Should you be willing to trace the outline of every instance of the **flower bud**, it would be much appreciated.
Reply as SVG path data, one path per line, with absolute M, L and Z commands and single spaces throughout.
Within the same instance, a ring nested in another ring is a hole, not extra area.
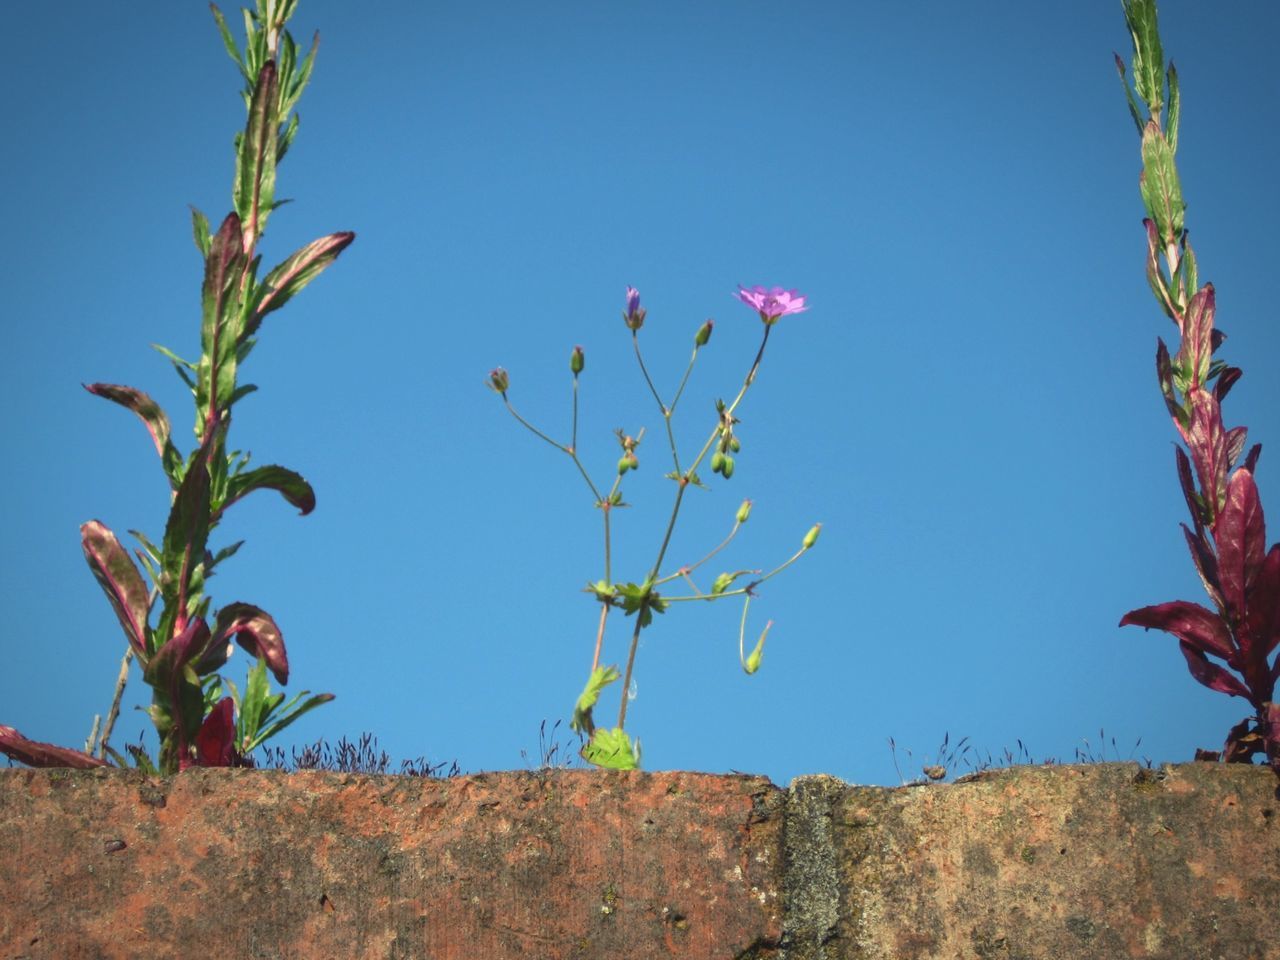
M 745 671 L 748 675 L 752 675 L 757 672 L 762 662 L 763 650 L 764 645 L 768 632 L 773 624 L 770 620 L 766 625 L 757 643 L 752 651 L 748 656 L 743 665 Z
M 731 452 L 736 453 L 740 451 L 741 445 L 739 439 L 734 435 L 730 435 L 728 442 L 728 447 Z
M 633 331 L 638 331 L 643 325 L 646 315 L 646 311 L 640 304 L 640 294 L 634 287 L 626 287 L 626 309 L 623 314 L 623 318 L 627 327 Z
M 720 472 L 726 480 L 731 478 L 734 470 L 734 460 L 732 456 L 724 455 L 722 465 Z
M 822 524 L 820 523 L 814 525 L 805 536 L 802 545 L 803 549 L 807 550 L 813 547 L 816 543 L 821 530 Z
M 725 459 L 724 454 L 717 450 L 712 456 L 710 462 L 713 473 L 719 473 L 722 471 Z
M 505 394 L 509 387 L 509 377 L 506 371 L 502 367 L 498 367 L 490 372 L 488 385 L 496 392 L 501 394 Z
M 709 340 L 715 323 L 709 318 L 699 329 L 695 337 L 695 346 L 700 347 L 705 346 Z
M 739 525 L 745 523 L 749 518 L 753 501 L 749 499 L 745 499 L 737 511 L 736 521 Z
M 617 464 L 617 471 L 620 476 L 625 474 L 631 468 L 630 455 L 625 455 L 620 458 Z
M 585 360 L 583 350 L 581 346 L 575 346 L 571 354 L 570 363 L 570 368 L 572 373 L 575 377 L 583 371 Z

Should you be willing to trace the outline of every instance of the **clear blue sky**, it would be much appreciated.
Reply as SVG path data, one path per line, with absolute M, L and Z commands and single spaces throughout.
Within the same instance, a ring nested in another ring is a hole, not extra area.
M 268 322 L 243 376 L 261 389 L 237 408 L 232 445 L 305 474 L 320 505 L 305 519 L 264 493 L 231 511 L 218 542 L 248 541 L 210 585 L 216 603 L 253 601 L 275 614 L 289 644 L 293 688 L 335 692 L 338 700 L 295 725 L 285 744 L 372 732 L 395 758 L 423 755 L 474 770 L 516 767 L 537 750 L 539 722 L 566 717 L 589 669 L 597 610 L 579 588 L 601 574 L 599 518 L 570 463 L 511 422 L 483 380 L 501 363 L 521 411 L 558 437 L 569 430 L 569 349 L 586 348 L 580 451 L 601 484 L 619 455 L 611 430 L 649 428 L 615 533 L 617 579 L 640 578 L 652 560 L 670 502 L 658 415 L 636 368 L 620 313 L 625 285 L 639 286 L 650 314 L 641 338 L 654 376 L 669 393 L 704 318 L 717 323 L 676 419 L 686 449 L 707 435 L 715 397 L 733 395 L 758 343 L 760 321 L 730 297 L 737 283 L 781 284 L 807 293 L 812 310 L 780 321 L 741 417 L 742 451 L 733 480 L 690 496 L 671 556 L 686 563 L 719 541 L 744 496 L 756 507 L 723 567 L 769 566 L 790 554 L 813 521 L 825 523 L 820 544 L 752 604 L 752 629 L 776 621 L 759 675 L 738 669 L 736 605 L 673 609 L 645 634 L 627 727 L 643 740 L 646 768 L 759 771 L 781 782 L 815 771 L 869 783 L 896 783 L 888 737 L 910 776 L 948 732 L 996 755 L 1021 740 L 1035 757 L 1066 757 L 1102 727 L 1124 755 L 1186 761 L 1197 746 L 1217 747 L 1248 706 L 1194 684 L 1172 638 L 1116 625 L 1130 607 L 1204 595 L 1184 549 L 1171 427 L 1154 378 L 1155 337 L 1173 335 L 1144 282 L 1138 146 L 1111 60 L 1129 47 L 1119 3 L 349 3 L 303 0 L 293 34 L 324 38 L 296 144 L 280 170 L 278 194 L 297 200 L 275 214 L 262 249 L 272 263 L 319 234 L 351 228 L 359 237 L 334 268 Z M 201 264 L 189 237 L 188 203 L 219 220 L 228 209 L 240 83 L 201 1 L 24 6 L 6 11 L 6 149 L 0 153 L 4 322 L 0 582 L 6 615 L 0 719 L 36 739 L 79 745 L 108 701 L 125 640 L 81 557 L 77 526 L 88 519 L 160 534 L 168 487 L 141 424 L 79 386 L 99 379 L 147 389 L 169 410 L 185 450 L 191 413 L 182 385 L 149 342 L 196 354 Z M 1224 411 L 1266 446 L 1257 475 L 1275 539 L 1280 538 L 1280 325 L 1275 314 L 1277 95 L 1272 48 L 1280 7 L 1162 2 L 1162 33 L 1183 79 L 1180 165 L 1202 277 L 1216 282 L 1225 357 L 1246 371 Z M 114 740 L 134 740 L 149 722 L 127 709 Z M 609 634 L 607 660 L 625 658 L 623 631 Z M 135 671 L 127 706 L 148 692 Z

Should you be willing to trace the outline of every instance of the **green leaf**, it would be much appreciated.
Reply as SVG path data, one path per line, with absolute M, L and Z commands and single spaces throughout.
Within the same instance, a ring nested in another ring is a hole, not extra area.
M 1180 121 L 1180 98 L 1177 74 L 1174 64 L 1170 62 L 1167 73 L 1169 89 L 1168 122 L 1166 135 L 1172 152 L 1176 154 Z
M 194 242 L 203 259 L 208 256 L 211 240 L 209 223 L 206 216 L 195 207 L 191 206 L 193 232 Z
M 1185 205 L 1182 196 L 1172 149 L 1156 123 L 1151 120 L 1144 129 L 1142 147 L 1144 170 L 1140 183 L 1142 195 L 1148 214 L 1156 224 L 1161 241 L 1166 244 L 1178 243 L 1184 230 Z
M 609 684 L 619 680 L 621 675 L 615 666 L 597 667 L 592 673 L 575 705 L 571 722 L 571 730 L 590 735 L 594 727 L 592 720 L 592 710 L 604 688 Z
M 167 348 L 157 344 L 151 344 L 152 348 L 170 360 L 175 370 L 183 381 L 194 393 L 196 389 L 195 381 L 192 375 L 197 372 L 197 365 L 180 357 Z
M 150 651 L 148 644 L 148 618 L 151 604 L 146 584 L 124 548 L 110 529 L 96 520 L 87 522 L 81 526 L 82 548 L 91 570 L 107 597 L 131 646 L 144 664 Z
M 1138 94 L 1147 105 L 1152 116 L 1160 116 L 1163 101 L 1164 57 L 1158 30 L 1155 0 L 1122 0 L 1122 6 L 1133 44 L 1133 70 Z
M 262 294 L 244 332 L 244 336 L 250 336 L 255 333 L 265 315 L 280 308 L 332 263 L 338 256 L 356 238 L 353 232 L 339 232 L 315 240 L 298 250 L 270 272 L 263 280 L 260 288 Z
M 281 711 L 281 716 L 273 720 L 255 736 L 243 752 L 248 753 L 279 733 L 306 713 L 319 706 L 335 699 L 335 695 L 327 693 L 313 695 L 299 705 L 295 706 L 301 698 L 308 695 L 311 691 L 302 691 L 289 701 Z
M 221 549 L 206 562 L 206 578 L 212 575 L 213 569 L 226 559 L 234 555 L 243 545 L 245 541 L 241 540 L 234 543 L 227 547 Z
M 586 745 L 582 748 L 581 755 L 587 762 L 602 768 L 622 770 L 634 770 L 639 768 L 640 752 L 638 740 L 634 744 L 622 728 L 605 729 L 601 728 L 596 730 Z
M 161 407 L 146 393 L 131 387 L 102 383 L 82 384 L 88 392 L 116 403 L 135 413 L 149 431 L 165 472 L 175 489 L 181 476 L 182 459 L 170 440 L 171 426 L 169 419 Z
M 255 490 L 270 489 L 278 492 L 304 516 L 315 509 L 316 499 L 312 487 L 297 473 L 281 466 L 269 465 L 229 477 L 228 494 L 223 510 Z
M 172 503 L 162 542 L 162 565 L 164 576 L 162 587 L 167 606 L 174 605 L 178 613 L 185 612 L 188 600 L 195 594 L 189 592 L 196 566 L 203 562 L 210 523 L 210 495 L 209 474 L 206 467 L 207 447 L 196 449 Z
M 243 696 L 241 700 L 237 726 L 237 744 L 251 742 L 257 736 L 270 696 L 270 687 L 266 672 L 266 662 L 260 656 L 256 663 L 248 672 Z
M 1115 54 L 1115 64 L 1126 95 L 1129 111 L 1140 136 L 1144 127 L 1144 121 L 1141 115 L 1141 111 L 1133 90 L 1127 79 L 1124 63 L 1120 56 Z
M 243 78 L 247 82 L 251 82 L 252 78 L 246 70 L 243 60 L 234 38 L 226 23 L 224 16 L 216 5 L 210 4 L 210 8 L 216 22 L 225 47 L 228 54 L 237 65 Z

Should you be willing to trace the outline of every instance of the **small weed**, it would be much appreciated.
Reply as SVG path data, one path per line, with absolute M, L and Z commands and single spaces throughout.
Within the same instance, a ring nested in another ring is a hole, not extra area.
M 348 773 L 384 775 L 397 772 L 401 775 L 428 778 L 446 778 L 460 775 L 461 771 L 457 761 L 431 763 L 424 757 L 403 760 L 398 771 L 392 771 L 392 757 L 379 747 L 377 737 L 366 732 L 354 743 L 343 736 L 333 747 L 326 741 L 320 740 L 300 748 L 295 746 L 288 755 L 281 747 L 265 747 L 259 768 L 289 771 L 315 770 Z

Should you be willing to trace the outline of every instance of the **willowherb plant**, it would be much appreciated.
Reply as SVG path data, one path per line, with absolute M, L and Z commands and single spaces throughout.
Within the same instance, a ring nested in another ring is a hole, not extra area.
M 1263 511 L 1253 476 L 1262 446 L 1256 444 L 1245 454 L 1246 427 L 1225 428 L 1220 407 L 1242 371 L 1212 356 L 1226 337 L 1215 328 L 1215 292 L 1211 283 L 1199 287 L 1197 262 L 1185 227 L 1185 207 L 1175 161 L 1179 132 L 1180 104 L 1177 72 L 1171 62 L 1165 67 L 1154 0 L 1124 0 L 1123 6 L 1133 45 L 1133 87 L 1118 54 L 1116 63 L 1142 143 L 1141 195 L 1146 209 L 1147 278 L 1159 304 L 1178 329 L 1181 344 L 1172 356 L 1162 339 L 1157 341 L 1156 370 L 1164 401 L 1187 451 L 1175 446 L 1177 472 L 1193 525 L 1181 525 L 1194 563 L 1215 609 L 1182 600 L 1131 610 L 1120 622 L 1165 630 L 1177 637 L 1193 678 L 1209 688 L 1247 700 L 1255 711 L 1230 729 L 1222 753 L 1199 751 L 1199 757 L 1245 763 L 1261 752 L 1280 775 L 1280 705 L 1273 701 L 1280 661 L 1268 662 L 1280 642 L 1280 543 L 1267 550 Z
M 204 215 L 193 209 L 194 242 L 204 260 L 200 357 L 194 363 L 158 346 L 195 397 L 195 447 L 184 457 L 173 442 L 169 417 L 149 395 L 135 388 L 103 383 L 86 384 L 86 390 L 133 411 L 147 427 L 170 487 L 171 505 L 163 535 L 158 542 L 131 530 L 140 545 L 133 551 L 152 581 L 150 589 L 125 548 L 109 527 L 94 519 L 81 527 L 85 557 L 115 612 L 154 696 L 149 711 L 160 739 L 158 771 L 166 774 L 192 765 L 231 766 L 307 711 L 333 698 L 304 691 L 289 700 L 271 690 L 268 672 L 284 685 L 290 668 L 280 629 L 268 613 L 250 603 L 232 602 L 214 611 L 205 586 L 219 565 L 241 548 L 241 541 L 212 552 L 209 538 L 230 506 L 256 490 L 275 490 L 304 515 L 316 506 L 313 489 L 297 472 L 275 465 L 249 468 L 249 457 L 228 446 L 233 407 L 257 387 L 240 381 L 240 369 L 251 353 L 264 318 L 284 305 L 336 259 L 355 237 L 350 231 L 328 235 L 302 247 L 258 280 L 259 246 L 271 213 L 284 201 L 275 199 L 276 170 L 298 131 L 297 103 L 311 76 L 318 37 L 304 57 L 285 27 L 298 0 L 256 0 L 255 10 L 243 10 L 247 41 L 242 55 L 218 7 L 210 5 L 225 46 L 243 76 L 248 122 L 235 139 L 234 209 L 213 234 Z M 29 741 L 10 727 L 0 727 L 0 753 L 36 766 L 89 766 L 105 764 L 104 752 L 123 764 L 123 758 L 107 747 L 105 731 L 97 755 Z M 231 654 L 233 640 L 256 657 L 242 692 L 218 674 Z M 142 750 L 131 750 L 139 766 L 155 769 Z
M 585 367 L 584 349 L 575 346 L 568 361 L 572 380 L 572 434 L 567 444 L 554 440 L 517 413 L 509 398 L 510 376 L 501 366 L 490 372 L 488 386 L 500 395 L 512 417 L 538 437 L 569 457 L 592 494 L 594 507 L 601 511 L 603 526 L 603 577 L 588 581 L 586 592 L 600 605 L 590 676 L 574 708 L 570 727 L 586 739 L 580 755 L 594 766 L 619 769 L 637 769 L 640 763 L 640 743 L 627 735 L 624 729 L 640 633 L 673 603 L 743 598 L 739 634 L 739 660 L 747 675 L 756 673 L 762 662 L 764 644 L 772 622 L 767 623 L 749 655 L 745 651 L 746 616 L 757 587 L 792 564 L 816 543 L 822 525 L 812 526 L 794 555 L 768 572 L 746 569 L 719 573 L 704 592 L 694 580 L 693 573 L 726 548 L 749 517 L 753 501 L 742 501 L 726 539 L 699 560 L 663 575 L 663 566 L 688 487 L 705 487 L 696 470 L 706 461 L 727 482 L 733 475 L 742 443 L 735 431 L 739 406 L 756 378 L 771 332 L 780 318 L 808 310 L 805 297 L 792 290 L 739 287 L 737 298 L 757 312 L 764 326 L 760 347 L 740 389 L 732 401 L 715 400 L 716 424 L 692 460 L 682 463 L 671 422 L 700 352 L 708 343 L 715 325 L 708 319 L 696 332 L 690 361 L 670 402 L 664 402 L 644 363 L 638 336 L 648 316 L 637 290 L 627 287 L 623 322 L 630 331 L 639 368 L 662 416 L 673 468 L 665 477 L 675 483 L 673 505 L 654 562 L 643 578 L 629 582 L 615 580 L 612 567 L 611 510 L 624 506 L 621 479 L 641 465 L 636 451 L 645 433 L 643 428 L 634 435 L 616 430 L 621 453 L 606 493 L 594 482 L 579 457 L 577 443 L 579 378 Z M 634 619 L 624 672 L 601 664 L 607 620 L 615 608 Z M 620 679 L 623 685 L 616 727 L 597 727 L 592 714 L 604 689 Z M 679 580 L 693 592 L 685 595 L 666 595 L 658 589 Z M 743 586 L 732 586 L 741 579 L 747 580 Z

